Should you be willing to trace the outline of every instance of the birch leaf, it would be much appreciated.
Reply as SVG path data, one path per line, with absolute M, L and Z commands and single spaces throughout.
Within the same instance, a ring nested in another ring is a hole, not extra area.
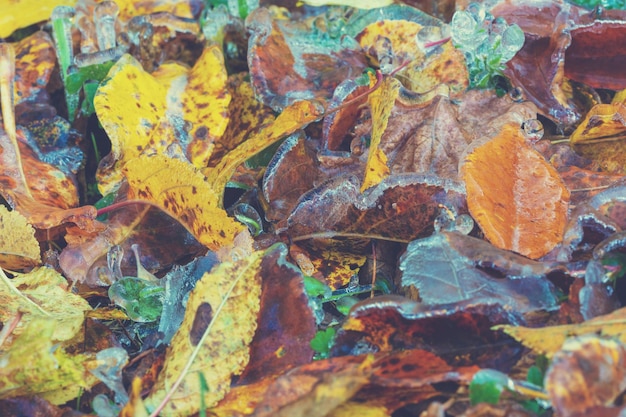
M 261 278 L 259 271 L 264 252 L 257 252 L 233 262 L 224 262 L 203 276 L 190 294 L 184 319 L 180 328 L 174 336 L 170 347 L 166 353 L 165 363 L 150 395 L 145 402 L 149 410 L 153 410 L 167 397 L 170 390 L 173 392 L 166 404 L 162 416 L 187 416 L 198 412 L 200 405 L 200 394 L 204 392 L 204 404 L 208 407 L 213 407 L 223 398 L 230 388 L 231 377 L 242 372 L 249 360 L 249 346 L 257 327 L 257 316 L 260 308 Z M 202 372 L 209 387 L 208 391 L 201 391 L 199 372 Z

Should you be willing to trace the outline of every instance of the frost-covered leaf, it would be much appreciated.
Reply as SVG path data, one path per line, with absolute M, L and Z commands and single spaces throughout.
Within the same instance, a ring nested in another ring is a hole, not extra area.
M 402 286 L 418 289 L 420 299 L 425 303 L 433 305 L 464 302 L 485 303 L 495 303 L 511 307 L 518 312 L 525 312 L 541 309 L 553 309 L 557 307 L 556 289 L 545 277 L 531 273 L 532 262 L 521 256 L 516 257 L 517 265 L 505 265 L 511 269 L 515 266 L 516 271 L 498 270 L 499 264 L 509 263 L 509 254 L 494 247 L 490 248 L 480 240 L 453 232 L 442 232 L 429 237 L 411 242 L 400 261 L 400 268 L 402 272 Z M 472 245 L 471 240 L 480 249 L 475 253 L 473 258 L 469 258 L 458 252 L 449 242 L 457 239 L 467 241 L 466 245 Z M 485 268 L 476 268 L 483 263 L 483 257 L 488 260 L 485 264 L 499 274 L 509 275 L 505 279 L 492 277 Z M 518 272 L 528 270 L 525 276 Z

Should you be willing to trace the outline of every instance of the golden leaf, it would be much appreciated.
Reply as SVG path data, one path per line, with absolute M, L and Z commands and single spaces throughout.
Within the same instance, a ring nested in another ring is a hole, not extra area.
M 550 357 L 559 351 L 568 337 L 592 334 L 619 339 L 622 343 L 626 343 L 626 308 L 621 308 L 609 314 L 597 317 L 579 324 L 573 324 L 552 326 L 548 326 L 541 328 L 530 328 L 521 326 L 503 325 L 494 326 L 493 329 L 499 329 L 534 351 Z
M 220 207 L 224 189 L 238 166 L 254 155 L 281 139 L 282 139 L 323 116 L 323 110 L 318 103 L 310 101 L 298 101 L 286 107 L 278 117 L 232 151 L 227 154 L 215 168 L 207 168 L 204 172 L 207 176 L 215 193 L 220 196 Z
M 0 14 L 0 38 L 5 38 L 9 36 L 16 30 L 49 19 L 54 8 L 61 5 L 72 6 L 76 3 L 76 0 L 49 0 L 44 1 L 38 0 L 0 0 L 0 10 L 3 10 Z
M 603 171 L 622 174 L 626 173 L 626 105 L 618 102 L 610 104 L 598 104 L 590 110 L 583 121 L 570 136 L 570 143 L 576 152 L 596 162 Z
M 264 252 L 260 251 L 233 262 L 224 262 L 203 276 L 190 294 L 184 319 L 180 328 L 173 338 L 171 345 L 166 354 L 164 367 L 160 373 L 150 395 L 144 402 L 150 411 L 155 410 L 163 401 L 167 401 L 162 415 L 171 416 L 187 416 L 199 412 L 201 387 L 198 373 L 202 372 L 209 388 L 204 400 L 207 407 L 214 407 L 230 389 L 230 382 L 233 375 L 241 373 L 249 360 L 248 346 L 252 340 L 257 326 L 257 317 L 260 307 L 261 277 L 258 273 Z M 173 395 L 168 394 L 171 389 Z
M 84 312 L 91 309 L 87 301 L 69 291 L 67 283 L 61 275 L 49 268 L 39 268 L 28 274 L 17 276 L 10 281 L 0 269 L 0 321 L 7 323 L 19 314 L 23 314 L 17 326 L 3 345 L 3 365 L 0 369 L 0 398 L 8 398 L 24 395 L 39 395 L 55 404 L 61 404 L 77 396 L 81 389 L 89 389 L 97 380 L 86 371 L 84 362 L 90 359 L 88 355 L 72 355 L 66 352 L 64 345 L 81 333 L 84 319 Z
M 169 65 L 152 75 L 144 71 L 139 62 L 130 55 L 124 55 L 111 69 L 99 87 L 93 102 L 99 119 L 111 140 L 111 154 L 103 161 L 98 171 L 98 185 L 104 195 L 118 187 L 121 180 L 120 169 L 129 161 L 138 156 L 158 154 L 187 159 L 199 168 L 207 166 L 215 141 L 223 135 L 229 120 L 228 109 L 231 98 L 226 85 L 227 77 L 221 50 L 216 46 L 208 46 L 192 69 L 184 71 L 180 65 Z M 119 91 L 126 92 L 120 96 Z
M 26 218 L 16 211 L 9 212 L 3 205 L 0 205 L 0 266 L 5 269 L 16 270 L 32 267 L 41 264 L 39 244 L 34 235 L 35 231 L 33 227 L 27 223 Z
M 461 169 L 462 177 L 466 185 L 468 206 L 470 213 L 480 226 L 488 240 L 497 247 L 514 251 L 531 258 L 536 259 L 546 254 L 556 246 L 562 239 L 568 213 L 569 193 L 557 172 L 543 157 L 526 142 L 518 126 L 509 123 L 503 127 L 500 134 L 483 144 L 478 146 L 467 156 Z
M 378 184 L 389 175 L 390 170 L 387 164 L 387 157 L 380 147 L 381 138 L 385 131 L 393 108 L 401 86 L 400 82 L 396 79 L 392 77 L 386 77 L 379 88 L 369 95 L 368 99 L 372 115 L 372 133 L 364 179 L 360 189 L 361 193 L 367 189 Z
M 123 170 L 123 175 L 127 178 L 129 186 L 129 198 L 145 201 L 157 206 L 176 219 L 201 243 L 213 250 L 232 244 L 236 235 L 243 230 L 244 226 L 228 216 L 224 210 L 217 207 L 218 197 L 209 186 L 205 177 L 191 165 L 183 160 L 173 159 L 159 155 L 138 157 L 127 163 Z

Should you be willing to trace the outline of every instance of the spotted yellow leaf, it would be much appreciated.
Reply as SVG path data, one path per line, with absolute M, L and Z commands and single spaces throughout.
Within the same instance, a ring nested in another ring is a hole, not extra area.
M 143 200 L 159 207 L 176 219 L 201 243 L 213 250 L 232 244 L 236 235 L 244 229 L 243 225 L 228 216 L 225 211 L 217 207 L 218 197 L 209 186 L 204 176 L 195 168 L 184 160 L 174 159 L 160 155 L 138 157 L 127 163 L 123 170 L 123 175 L 127 178 L 129 186 L 129 198 Z
M 52 14 L 53 9 L 58 6 L 73 6 L 77 0 L 0 0 L 0 10 L 3 10 L 0 14 L 0 38 L 4 38 L 10 36 L 15 30 L 29 26 L 36 23 L 48 20 Z
M 372 133 L 365 173 L 365 177 L 361 186 L 361 192 L 380 183 L 390 172 L 387 162 L 387 157 L 384 152 L 380 147 L 381 139 L 387 127 L 390 115 L 401 86 L 400 82 L 394 78 L 390 77 L 386 77 L 379 88 L 369 95 L 368 99 L 372 114 Z
M 16 211 L 9 212 L 3 205 L 0 205 L 0 266 L 5 269 L 14 270 L 36 266 L 41 263 L 39 244 L 34 235 L 35 231 L 33 227 L 28 223 L 25 217 Z
M 161 416 L 188 416 L 198 412 L 200 405 L 200 395 L 204 391 L 204 404 L 208 407 L 213 407 L 222 399 L 229 390 L 232 376 L 241 373 L 249 360 L 248 346 L 252 340 L 257 326 L 257 315 L 260 309 L 261 279 L 259 271 L 264 251 L 258 251 L 232 262 L 224 262 L 209 272 L 205 273 L 189 296 L 186 312 L 180 329 L 174 336 L 170 347 L 167 351 L 164 366 L 145 403 L 149 411 L 153 412 L 165 402 Z M 208 391 L 202 389 L 198 373 L 202 373 L 208 386 Z M 171 398 L 167 397 L 171 391 Z
M 94 99 L 94 106 L 99 119 L 111 140 L 111 154 L 105 158 L 98 171 L 98 183 L 102 193 L 109 193 L 119 186 L 121 180 L 120 169 L 130 160 L 140 155 L 153 155 L 157 154 L 186 159 L 199 168 L 206 166 L 216 141 L 223 135 L 229 122 L 228 109 L 231 98 L 227 88 L 227 77 L 221 50 L 216 46 L 208 46 L 191 70 L 186 70 L 177 64 L 170 64 L 152 74 L 147 73 L 136 59 L 129 55 L 124 55 L 111 69 L 99 88 Z

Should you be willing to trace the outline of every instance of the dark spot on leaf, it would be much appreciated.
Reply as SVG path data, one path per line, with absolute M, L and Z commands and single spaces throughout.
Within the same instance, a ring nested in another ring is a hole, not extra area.
M 198 128 L 194 135 L 196 139 L 201 139 L 206 138 L 208 131 L 208 129 L 204 126 L 202 126 Z
M 198 345 L 203 335 L 206 330 L 212 319 L 212 306 L 208 303 L 204 302 L 198 307 L 189 335 L 191 344 L 194 346 Z

